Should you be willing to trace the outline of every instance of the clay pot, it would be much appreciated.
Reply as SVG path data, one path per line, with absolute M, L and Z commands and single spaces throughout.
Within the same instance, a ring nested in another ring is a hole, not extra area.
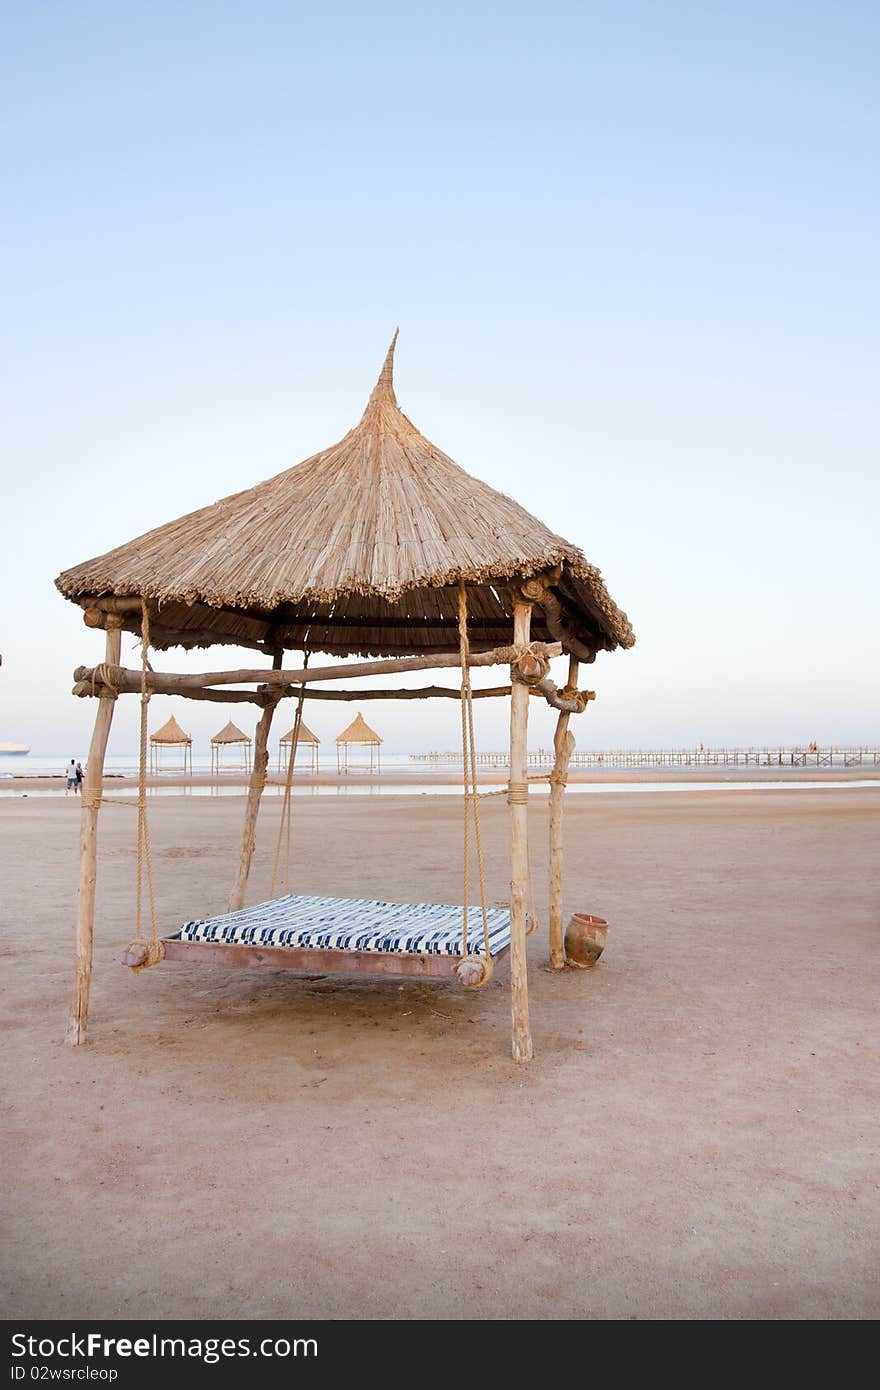
M 572 916 L 565 933 L 564 943 L 566 963 L 577 968 L 586 969 L 593 967 L 597 962 L 605 946 L 608 925 L 606 920 L 600 917 L 584 913 L 576 913 Z

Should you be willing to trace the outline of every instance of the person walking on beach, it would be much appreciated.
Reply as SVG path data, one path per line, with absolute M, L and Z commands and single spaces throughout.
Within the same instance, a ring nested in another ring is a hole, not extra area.
M 84 779 L 84 770 L 80 761 L 77 761 L 76 766 L 76 775 L 77 785 L 76 789 L 78 793 L 81 792 L 82 786 Z
M 66 787 L 65 796 L 69 795 L 72 790 L 76 796 L 78 789 L 78 784 L 76 762 L 72 758 L 66 768 Z

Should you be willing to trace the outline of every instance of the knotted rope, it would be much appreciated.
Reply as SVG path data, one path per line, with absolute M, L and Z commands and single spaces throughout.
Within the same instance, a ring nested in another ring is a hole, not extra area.
M 511 678 L 530 687 L 538 686 L 550 672 L 550 661 L 546 654 L 545 643 L 534 641 L 527 644 L 516 644 L 512 647 Z M 537 668 L 532 672 L 522 670 L 523 661 L 527 663 L 534 661 Z
M 289 893 L 290 865 L 291 852 L 292 788 L 295 761 L 302 721 L 302 713 L 305 694 L 305 684 L 300 686 L 295 715 L 287 771 L 281 817 L 276 845 L 271 882 L 270 897 L 275 897 L 277 876 L 282 842 L 286 832 L 285 864 L 284 881 L 285 893 Z M 303 657 L 303 668 L 308 667 L 309 653 L 305 651 Z
M 122 668 L 108 663 L 100 663 L 91 671 L 91 694 L 93 698 L 97 695 L 96 687 L 100 684 L 106 688 L 101 698 L 117 699 L 122 687 L 116 683 L 118 678 L 122 673 Z
M 139 767 L 138 794 L 136 917 L 135 936 L 129 947 L 129 952 L 136 952 L 136 948 L 143 947 L 146 953 L 143 959 L 130 965 L 133 970 L 139 971 L 157 963 L 164 958 L 165 948 L 159 936 L 155 903 L 150 840 L 147 811 L 146 766 L 148 731 L 148 709 L 150 694 L 147 686 L 148 658 L 150 640 L 149 613 L 146 599 L 142 599 L 141 647 L 142 651 Z M 146 871 L 151 920 L 151 939 L 144 943 L 142 925 L 143 885 L 144 867 Z

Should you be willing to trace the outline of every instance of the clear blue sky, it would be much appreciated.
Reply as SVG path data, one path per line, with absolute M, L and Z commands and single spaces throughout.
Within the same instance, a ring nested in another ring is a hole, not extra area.
M 358 418 L 398 322 L 398 398 L 421 429 L 470 471 L 517 498 L 596 561 L 640 638 L 636 651 L 600 657 L 588 676 L 600 696 L 577 729 L 583 745 L 878 739 L 877 531 L 878 233 L 878 6 L 868 3 L 393 4 L 47 3 L 6 7 L 3 29 L 3 350 L 4 556 L 8 572 L 0 679 L 0 735 L 49 751 L 84 753 L 93 710 L 68 696 L 72 666 L 101 657 L 102 641 L 52 589 L 57 571 L 183 512 L 270 475 L 334 441 Z M 455 744 L 455 710 L 369 707 L 397 750 Z M 169 705 L 201 740 L 219 721 L 209 707 Z M 479 707 L 483 747 L 504 742 L 504 714 Z M 134 708 L 121 715 L 112 748 L 133 748 Z M 323 736 L 335 734 L 339 712 L 323 706 L 311 720 Z M 550 712 L 535 719 L 533 742 L 548 741 Z M 204 656 L 173 661 L 192 670 Z

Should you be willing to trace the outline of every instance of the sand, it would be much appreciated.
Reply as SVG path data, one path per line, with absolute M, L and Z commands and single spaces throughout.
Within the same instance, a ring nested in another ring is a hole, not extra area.
M 78 807 L 71 799 L 0 801 L 4 853 L 5 1059 L 3 1314 L 8 1317 L 872 1318 L 879 1315 L 877 969 L 880 788 L 572 798 L 568 809 L 568 906 L 609 918 L 608 949 L 594 972 L 546 972 L 546 934 L 529 940 L 535 1063 L 524 1069 L 510 1061 L 507 968 L 478 994 L 452 986 L 319 978 L 166 964 L 136 977 L 114 962 L 132 932 L 133 812 L 115 807 L 102 813 L 97 942 L 89 1047 L 62 1046 L 70 990 L 73 893 L 77 875 Z M 461 819 L 456 799 L 395 797 L 382 802 L 325 799 L 297 802 L 298 887 L 305 891 L 458 901 Z M 163 926 L 225 906 L 243 801 L 167 797 L 150 806 Z M 506 899 L 506 810 L 501 800 L 484 803 L 491 902 Z M 266 805 L 250 901 L 266 895 L 278 801 Z M 546 801 L 532 809 L 539 910 L 546 907 Z

